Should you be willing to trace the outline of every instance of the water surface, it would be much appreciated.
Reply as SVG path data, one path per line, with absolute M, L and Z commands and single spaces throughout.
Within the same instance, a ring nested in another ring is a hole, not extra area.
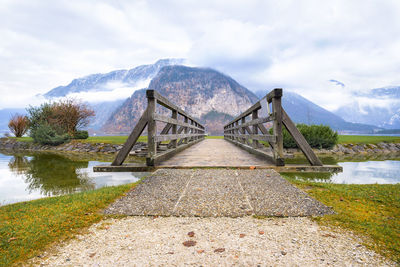
M 400 161 L 396 160 L 384 160 L 382 161 L 347 162 L 338 162 L 337 164 L 343 167 L 343 172 L 339 173 L 289 173 L 281 174 L 286 177 L 303 180 L 307 180 L 317 182 L 327 182 L 341 184 L 393 184 L 400 183 Z
M 96 189 L 101 187 L 118 185 L 135 182 L 148 173 L 97 173 L 93 172 L 93 166 L 105 163 L 86 159 L 76 159 L 61 155 L 52 153 L 12 154 L 0 153 L 0 205 L 35 199 L 43 197 L 53 196 L 73 193 Z

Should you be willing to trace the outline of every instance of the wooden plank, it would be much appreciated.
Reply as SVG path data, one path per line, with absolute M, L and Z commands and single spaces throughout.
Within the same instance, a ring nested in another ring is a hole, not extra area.
M 154 119 L 157 121 L 163 122 L 171 124 L 180 126 L 184 126 L 190 128 L 201 130 L 203 130 L 202 128 L 180 121 L 176 119 L 161 115 L 161 114 L 156 113 L 155 115 L 154 113 Z
M 259 135 L 251 134 L 253 135 L 241 134 L 227 134 L 227 136 L 229 136 L 233 137 L 237 140 L 243 138 L 247 139 L 245 140 L 251 139 L 255 140 L 271 142 L 275 142 L 276 138 L 275 136 L 271 135 Z
M 253 139 L 252 144 L 253 148 L 258 148 L 259 146 L 259 142 L 257 141 L 258 139 L 251 138 Z M 252 113 L 252 120 L 254 120 L 258 119 L 258 110 L 254 110 Z M 253 130 L 252 128 L 253 134 L 253 135 L 257 135 L 258 133 L 258 127 L 257 125 L 253 125 Z
M 177 126 L 175 123 L 172 127 L 172 132 L 171 130 L 172 135 L 177 134 Z M 177 120 L 178 113 L 176 112 L 178 111 L 173 110 L 172 113 L 172 117 L 170 118 Z M 169 143 L 171 143 L 171 147 L 176 148 L 177 146 L 177 141 L 178 140 L 174 139 Z
M 270 92 L 267 94 L 266 98 L 268 103 L 270 103 L 271 102 L 273 98 L 281 98 L 283 94 L 283 92 L 282 88 L 277 88 L 275 89 L 274 89 Z
M 163 129 L 160 134 L 168 134 L 169 130 L 172 128 L 172 124 L 168 123 L 167 124 Z M 158 141 L 157 146 L 160 146 L 161 142 L 159 142 Z
M 269 134 L 269 132 L 267 128 L 262 124 L 259 124 L 258 126 L 261 132 L 266 135 L 267 134 Z M 268 142 L 270 146 L 273 150 L 276 149 L 276 145 L 275 142 Z
M 272 102 L 273 112 L 275 120 L 273 122 L 273 127 L 274 135 L 276 136 L 276 140 L 274 150 L 273 148 L 275 159 L 276 157 L 276 162 L 278 166 L 283 166 L 284 164 L 283 143 L 282 122 L 282 110 L 281 101 L 282 89 L 275 89 L 269 94 L 273 95 Z M 268 94 L 267 97 L 268 99 Z
M 141 164 L 128 163 L 120 166 L 111 166 L 107 164 L 98 165 L 93 167 L 93 172 L 151 172 L 156 170 L 160 168 L 165 169 L 191 169 L 196 168 L 203 169 L 209 169 L 211 166 L 188 166 L 166 165 L 151 167 Z M 292 165 L 288 164 L 284 166 L 274 166 L 267 163 L 266 165 L 262 166 L 256 166 L 256 169 L 272 169 L 278 172 L 318 172 L 335 173 L 344 171 L 342 167 L 337 165 L 314 166 L 306 165 Z M 248 169 L 255 166 L 249 165 L 242 165 L 238 166 L 232 165 L 228 168 L 243 169 Z M 224 166 L 212 166 L 218 168 L 227 168 L 227 166 Z
M 122 164 L 125 160 L 134 145 L 137 141 L 140 136 L 147 125 L 148 123 L 147 118 L 148 120 L 148 110 L 147 108 L 132 131 L 128 138 L 125 142 L 121 150 L 119 151 L 111 165 L 114 166 L 118 166 Z
M 171 102 L 166 98 L 154 90 L 147 90 L 146 93 L 147 97 L 154 98 L 158 100 L 157 103 L 167 108 L 172 110 L 176 110 L 181 115 L 189 117 L 191 120 L 195 121 L 200 124 L 197 120 L 193 118 L 181 109 Z
M 179 133 L 180 135 L 183 130 L 185 134 L 188 134 L 188 127 L 183 127 L 183 126 L 178 130 L 178 135 Z M 178 146 L 184 143 L 188 143 L 187 140 L 187 138 L 181 138 L 178 143 Z M 184 121 L 187 125 L 188 123 L 187 124 L 188 120 L 188 119 L 185 115 L 184 117 Z
M 177 134 L 159 135 L 155 136 L 154 139 L 157 142 L 161 141 L 161 142 L 165 141 L 176 140 L 182 138 L 188 138 L 186 137 L 195 138 L 199 138 L 203 136 L 205 136 L 205 134 L 197 133 L 193 133 L 195 134 Z
M 225 125 L 228 125 L 234 123 L 239 120 L 243 117 L 245 117 L 251 114 L 254 110 L 258 110 L 262 108 L 261 107 L 260 101 L 262 100 L 260 100 L 244 112 L 242 113 L 233 120 L 227 124 Z
M 287 114 L 283 108 L 282 107 L 283 123 L 297 144 L 298 146 L 302 151 L 311 165 L 316 166 L 321 166 L 323 165 L 319 158 L 317 157 L 312 149 L 304 137 L 300 132 Z
M 154 166 L 154 157 L 156 156 L 157 152 L 157 143 L 156 145 L 157 140 L 155 138 L 157 131 L 156 125 L 156 121 L 154 119 L 154 115 L 156 112 L 156 102 L 157 100 L 148 96 L 148 108 L 147 106 L 148 114 L 148 155 L 146 159 L 146 164 L 149 166 Z
M 274 116 L 272 115 L 267 117 L 255 119 L 245 123 L 240 124 L 238 127 L 234 127 L 230 129 L 235 129 L 245 127 L 256 125 L 272 121 L 274 120 Z

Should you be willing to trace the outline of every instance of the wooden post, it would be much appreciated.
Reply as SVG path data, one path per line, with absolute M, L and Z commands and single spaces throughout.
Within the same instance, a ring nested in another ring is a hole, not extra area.
M 274 157 L 276 161 L 276 165 L 279 166 L 284 166 L 283 142 L 282 125 L 282 110 L 281 101 L 282 93 L 282 89 L 275 89 L 270 93 L 272 96 L 272 103 L 274 118 L 273 124 L 273 128 L 274 134 L 276 138 L 276 145 L 274 150 Z
M 257 149 L 258 147 L 259 149 L 259 141 L 253 139 L 252 144 L 253 148 Z M 252 120 L 257 119 L 258 119 L 258 110 L 254 110 L 252 113 Z M 257 135 L 258 133 L 258 127 L 257 125 L 253 125 L 253 135 Z
M 246 131 L 245 133 L 245 128 L 241 127 L 243 128 L 240 128 L 240 130 L 241 134 L 245 135 Z M 241 124 L 243 125 L 246 121 L 244 116 L 241 120 Z M 242 143 L 246 143 L 246 139 L 244 136 L 241 140 Z
M 148 166 L 154 166 L 154 159 L 156 155 L 157 151 L 157 145 L 155 141 L 155 137 L 157 133 L 156 125 L 156 121 L 154 119 L 154 115 L 156 111 L 156 104 L 157 100 L 154 98 L 154 94 L 151 94 L 152 91 L 147 91 L 148 107 L 147 106 L 148 114 L 148 154 L 146 160 L 147 167 Z
M 282 109 L 283 117 L 283 123 L 297 144 L 298 146 L 306 157 L 311 165 L 316 166 L 323 166 L 322 162 L 319 159 L 315 154 L 310 146 L 304 137 L 296 127 L 295 125 L 287 114 L 284 109 Z
M 111 165 L 114 166 L 121 166 L 124 161 L 129 154 L 129 153 L 136 142 L 145 128 L 148 123 L 148 109 L 146 109 L 139 121 L 135 127 L 126 141 L 122 148 L 118 153 Z
M 174 124 L 172 126 L 172 134 L 177 134 L 177 126 L 178 125 Z M 172 119 L 177 119 L 177 116 L 178 114 L 176 110 L 172 110 Z M 171 147 L 176 148 L 177 146 L 177 140 L 171 140 Z
M 186 134 L 190 133 L 189 132 L 188 127 L 185 127 L 184 132 Z M 188 118 L 186 115 L 184 118 L 184 122 L 187 123 L 188 123 Z M 189 143 L 188 142 L 188 138 L 185 138 L 184 141 L 185 144 Z

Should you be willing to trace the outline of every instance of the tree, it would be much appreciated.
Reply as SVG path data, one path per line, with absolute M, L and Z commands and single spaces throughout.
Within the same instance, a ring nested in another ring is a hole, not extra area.
M 74 99 L 65 99 L 57 102 L 49 103 L 45 103 L 38 107 L 31 107 L 27 109 L 29 114 L 30 128 L 30 135 L 34 140 L 36 142 L 44 144 L 56 145 L 60 143 L 67 142 L 69 138 L 74 138 L 79 133 L 78 129 L 88 125 L 90 117 L 94 116 L 94 111 L 90 109 L 87 105 Z
M 79 128 L 83 127 L 88 125 L 90 121 L 90 117 L 95 115 L 94 111 L 90 109 L 87 105 L 81 102 L 74 99 L 67 99 L 59 101 L 53 104 L 52 109 L 52 115 L 50 120 L 50 124 L 54 124 L 61 128 L 67 133 L 71 136 L 73 136 Z
M 11 118 L 8 124 L 8 126 L 10 130 L 15 136 L 16 137 L 21 137 L 28 131 L 29 127 L 29 121 L 27 117 L 19 114 L 14 114 Z

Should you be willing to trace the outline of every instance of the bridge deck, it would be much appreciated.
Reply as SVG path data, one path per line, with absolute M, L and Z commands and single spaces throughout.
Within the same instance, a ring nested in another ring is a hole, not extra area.
M 276 166 L 266 158 L 254 155 L 239 147 L 223 139 L 206 139 L 180 152 L 168 159 L 160 163 L 160 165 L 155 167 L 147 166 L 145 164 L 131 163 L 125 164 L 118 166 L 112 166 L 108 164 L 104 164 L 94 167 L 94 171 L 99 172 L 131 172 L 152 171 L 158 168 L 188 169 L 193 168 L 232 168 L 247 169 L 253 167 L 260 169 L 273 169 L 279 172 L 341 172 L 343 167 L 336 165 L 313 166 L 307 165 L 301 165 L 287 164 L 284 166 Z
M 194 145 L 179 153 L 167 160 L 162 162 L 160 167 L 167 166 L 196 167 L 236 167 L 259 166 L 272 166 L 273 163 L 264 158 L 261 158 L 254 155 L 223 139 L 206 139 L 201 142 Z

